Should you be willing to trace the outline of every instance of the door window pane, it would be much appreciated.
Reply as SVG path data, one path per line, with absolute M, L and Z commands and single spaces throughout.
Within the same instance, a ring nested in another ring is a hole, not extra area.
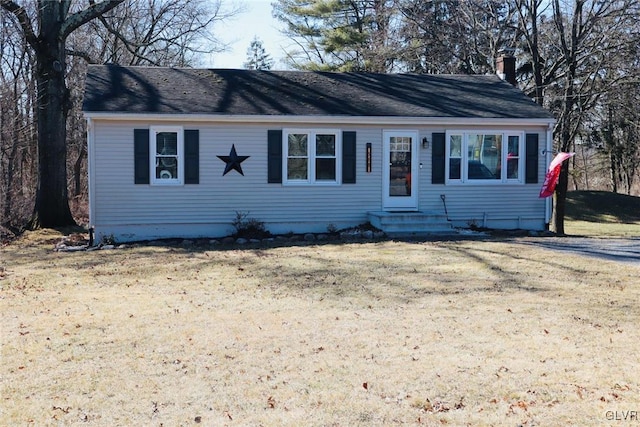
M 411 196 L 412 189 L 411 182 L 412 152 L 411 154 L 412 142 L 411 137 L 390 137 L 389 180 L 389 196 L 394 197 L 404 197 Z

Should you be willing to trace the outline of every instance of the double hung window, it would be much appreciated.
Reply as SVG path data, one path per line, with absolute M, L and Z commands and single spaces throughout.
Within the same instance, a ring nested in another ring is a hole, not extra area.
M 283 164 L 285 182 L 289 184 L 339 184 L 341 167 L 341 133 L 337 130 L 318 130 L 284 129 L 283 134 L 284 151 Z
M 184 175 L 183 164 L 183 149 L 184 145 L 183 136 L 183 131 L 181 127 L 175 127 L 159 126 L 150 128 L 150 158 L 151 184 L 159 185 L 170 184 L 182 184 Z
M 448 183 L 522 183 L 524 165 L 520 158 L 523 150 L 524 138 L 522 133 L 512 132 L 459 132 L 453 131 L 447 133 L 446 144 L 446 175 Z

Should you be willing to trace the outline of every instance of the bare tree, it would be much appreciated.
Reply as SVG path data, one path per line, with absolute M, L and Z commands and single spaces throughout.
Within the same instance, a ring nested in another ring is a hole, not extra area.
M 617 38 L 622 43 L 617 60 L 612 62 L 612 66 L 608 71 L 607 80 L 614 80 L 602 98 L 602 106 L 596 110 L 596 114 L 592 122 L 598 126 L 601 134 L 607 142 L 604 148 L 610 159 L 610 173 L 612 189 L 617 192 L 619 183 L 627 194 L 631 194 L 637 177 L 640 173 L 640 111 L 638 107 L 640 103 L 640 46 L 638 42 L 640 38 L 640 5 L 636 4 L 634 9 L 626 10 L 631 15 L 636 17 L 625 30 L 620 33 Z M 626 76 L 620 80 L 618 76 Z
M 34 122 L 35 86 L 33 82 L 34 59 L 24 39 L 20 36 L 17 22 L 0 13 L 0 68 L 2 72 L 0 78 L 0 225 L 8 228 L 16 232 L 24 226 L 24 218 L 28 218 L 32 213 L 35 193 L 33 189 L 32 180 L 37 163 L 34 159 L 37 155 Z
M 226 48 L 215 36 L 212 32 L 214 24 L 231 17 L 240 11 L 238 7 L 224 8 L 220 0 L 148 0 L 147 2 L 129 1 L 101 16 L 89 24 L 90 39 L 83 37 L 78 41 L 75 51 L 90 62 L 103 63 L 107 62 L 128 65 L 181 66 L 193 66 L 198 64 L 203 56 L 222 51 Z
M 71 0 L 49 1 L 39 0 L 38 5 L 38 26 L 36 27 L 26 9 L 11 0 L 0 0 L 0 5 L 4 11 L 9 12 L 19 23 L 23 36 L 35 54 L 37 91 L 37 115 L 39 168 L 37 192 L 32 226 L 54 227 L 74 224 L 68 201 L 66 162 L 66 121 L 69 109 L 68 89 L 65 82 L 66 60 L 66 40 L 72 32 L 103 13 L 117 6 L 122 0 L 106 0 L 100 3 L 96 3 L 76 12 L 70 13 Z
M 637 2 L 630 0 L 599 1 L 595 0 L 554 0 L 550 2 L 543 0 L 512 0 L 518 14 L 519 29 L 522 41 L 520 45 L 524 60 L 519 69 L 525 92 L 531 95 L 537 103 L 551 109 L 557 120 L 553 133 L 556 151 L 575 151 L 575 142 L 578 137 L 590 134 L 589 129 L 595 126 L 596 112 L 606 110 L 602 103 L 616 86 L 629 79 L 630 73 L 619 68 L 621 58 L 629 58 L 626 54 L 630 41 L 627 35 L 639 17 Z M 558 235 L 564 235 L 565 204 L 570 172 L 570 162 L 564 162 L 554 198 L 554 206 L 551 227 Z
M 590 118 L 592 140 L 598 145 L 607 156 L 610 182 L 612 190 L 616 192 L 623 191 L 627 194 L 631 194 L 637 176 L 640 172 L 640 112 L 637 107 L 640 103 L 640 78 L 627 83 L 623 83 L 610 90 L 605 94 L 601 105 Z
M 84 122 L 80 113 L 80 102 L 82 95 L 84 62 L 113 62 L 130 65 L 160 65 L 183 66 L 195 65 L 203 55 L 224 49 L 211 32 L 211 24 L 236 13 L 238 9 L 222 10 L 220 1 L 192 0 L 150 0 L 146 2 L 117 0 L 89 1 L 85 7 L 71 0 L 39 0 L 22 5 L 12 0 L 0 0 L 0 9 L 3 25 L 11 25 L 16 34 L 20 34 L 28 56 L 34 64 L 31 77 L 37 90 L 32 114 L 28 115 L 37 125 L 37 152 L 38 156 L 37 193 L 31 216 L 31 227 L 68 225 L 75 223 L 69 208 L 68 189 L 70 183 L 74 194 L 85 191 L 84 171 L 86 167 L 86 150 L 84 139 Z M 16 165 L 3 155 L 3 175 L 12 179 Z M 15 59 L 5 58 L 3 62 L 3 81 L 5 69 L 22 69 L 25 62 L 8 64 Z M 67 167 L 74 172 L 71 184 L 67 179 Z M 14 205 L 10 202 L 1 205 L 6 213 Z M 8 114 L 3 106 L 3 120 Z M 77 63 L 73 58 L 82 58 Z
M 524 79 L 523 91 L 527 92 L 539 105 L 544 106 L 544 91 L 548 84 L 555 80 L 559 68 L 562 62 L 556 55 L 546 54 L 542 51 L 549 45 L 542 42 L 541 38 L 545 37 L 544 27 L 550 27 L 546 24 L 545 14 L 551 7 L 545 0 L 513 0 L 518 19 L 518 27 L 521 38 L 521 49 L 526 55 L 522 64 L 518 70 L 518 74 L 530 74 L 532 79 Z
M 513 7 L 506 2 L 491 0 L 471 0 L 463 2 L 455 0 L 443 0 L 428 2 L 417 0 L 398 0 L 399 9 L 402 14 L 399 34 L 402 40 L 401 59 L 409 71 L 421 73 L 451 73 L 482 74 L 495 71 L 496 56 L 502 48 L 513 47 L 516 42 L 516 32 L 515 13 Z
M 615 1 L 575 0 L 569 4 L 554 0 L 552 4 L 555 46 L 562 61 L 561 73 L 554 84 L 555 98 L 552 108 L 558 119 L 554 133 L 559 151 L 569 151 L 573 149 L 576 136 L 580 133 L 589 112 L 596 108 L 605 93 L 615 84 L 628 78 L 624 73 L 607 80 L 608 71 L 617 68 L 621 56 L 627 47 L 628 39 L 620 37 L 639 19 L 637 2 L 630 0 Z M 563 163 L 555 196 L 552 226 L 555 232 L 561 235 L 565 234 L 564 224 L 566 197 L 568 188 L 569 164 Z

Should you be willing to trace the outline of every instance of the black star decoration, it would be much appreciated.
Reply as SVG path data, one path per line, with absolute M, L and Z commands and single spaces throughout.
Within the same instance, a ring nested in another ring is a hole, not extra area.
M 245 175 L 242 170 L 241 163 L 245 160 L 251 156 L 238 156 L 234 145 L 233 143 L 229 156 L 222 156 L 218 155 L 217 157 L 226 163 L 225 169 L 223 173 L 223 176 L 232 170 L 236 170 L 238 172 L 243 176 Z

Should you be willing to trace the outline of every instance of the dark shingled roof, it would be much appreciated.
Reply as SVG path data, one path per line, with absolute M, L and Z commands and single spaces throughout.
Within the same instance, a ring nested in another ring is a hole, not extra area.
M 112 65 L 91 65 L 88 71 L 83 111 L 88 112 L 183 114 L 250 115 L 356 116 L 429 117 L 458 118 L 528 118 L 551 119 L 551 114 L 528 98 L 519 90 L 495 76 L 481 75 L 438 75 L 269 71 L 218 69 L 198 69 L 151 67 L 124 67 Z

